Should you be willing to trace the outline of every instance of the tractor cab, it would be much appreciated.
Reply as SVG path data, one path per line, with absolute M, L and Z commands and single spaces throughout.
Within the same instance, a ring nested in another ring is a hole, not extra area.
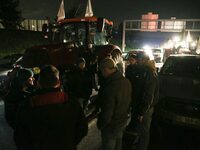
M 48 38 L 49 44 L 28 48 L 25 52 L 22 63 L 23 67 L 41 67 L 47 64 L 51 64 L 61 69 L 65 69 L 70 67 L 74 65 L 79 57 L 84 57 L 86 61 L 86 65 L 88 69 L 91 67 L 91 64 L 98 63 L 103 59 L 108 56 L 112 56 L 116 64 L 121 63 L 123 60 L 121 56 L 122 54 L 120 49 L 118 46 L 111 44 L 109 39 L 112 37 L 112 32 L 113 22 L 110 21 L 104 18 L 90 17 L 83 17 L 79 18 L 64 19 L 56 24 L 43 25 L 43 34 L 45 38 Z M 120 64 L 120 71 L 123 67 Z
M 43 30 L 46 37 L 48 36 L 52 41 L 52 42 L 59 43 L 73 43 L 75 47 L 81 47 L 90 48 L 94 46 L 98 46 L 107 45 L 109 42 L 110 37 L 111 39 L 112 32 L 113 22 L 103 18 L 91 17 L 81 17 L 83 18 L 78 18 L 66 19 L 62 21 L 55 25 L 50 25 L 48 30 L 47 28 Z

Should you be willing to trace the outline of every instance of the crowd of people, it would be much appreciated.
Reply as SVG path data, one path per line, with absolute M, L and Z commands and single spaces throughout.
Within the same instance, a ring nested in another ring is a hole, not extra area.
M 7 123 L 14 129 L 14 140 L 18 149 L 21 150 L 76 150 L 78 145 L 88 132 L 88 121 L 84 113 L 85 105 L 92 92 L 92 78 L 85 65 L 86 63 L 84 58 L 79 58 L 76 65 L 71 71 L 67 73 L 68 78 L 65 82 L 61 82 L 59 70 L 54 65 L 48 65 L 41 69 L 39 75 L 36 79 L 32 70 L 27 68 L 18 68 L 15 72 L 10 83 L 9 91 L 5 99 L 5 116 Z M 102 145 L 101 150 L 122 150 L 122 140 L 124 134 L 137 134 L 137 142 L 133 141 L 137 150 L 147 150 L 149 142 L 149 132 L 154 106 L 158 99 L 158 79 L 154 63 L 145 55 L 131 55 L 129 58 L 130 65 L 126 68 L 125 76 L 118 70 L 117 66 L 112 58 L 106 58 L 100 63 L 99 68 L 102 78 L 100 89 L 98 89 L 97 104 L 96 108 L 98 113 L 97 120 L 97 127 L 101 132 Z

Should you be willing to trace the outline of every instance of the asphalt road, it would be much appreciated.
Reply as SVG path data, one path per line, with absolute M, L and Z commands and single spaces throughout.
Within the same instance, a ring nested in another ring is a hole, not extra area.
M 195 130 L 191 130 L 178 127 L 175 127 L 163 124 L 159 124 L 158 122 L 153 121 L 152 125 L 151 134 L 151 139 L 150 143 L 149 150 L 200 150 L 200 131 Z M 4 105 L 2 101 L 0 101 L 0 150 L 17 150 L 12 138 L 13 132 L 11 128 L 9 127 L 4 118 Z M 78 146 L 78 150 L 97 150 L 100 148 L 101 144 L 100 132 L 99 131 L 96 127 L 96 119 L 93 120 L 89 122 L 89 130 L 88 134 L 82 141 Z M 134 150 L 131 147 L 132 143 L 130 144 L 129 142 L 131 138 L 130 136 L 130 139 L 124 141 L 125 148 L 122 150 Z

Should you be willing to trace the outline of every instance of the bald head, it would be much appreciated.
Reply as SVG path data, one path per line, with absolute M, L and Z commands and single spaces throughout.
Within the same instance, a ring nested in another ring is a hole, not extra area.
M 107 77 L 116 71 L 116 65 L 113 59 L 109 58 L 105 58 L 104 61 L 103 59 L 100 65 L 100 68 L 102 73 L 104 77 Z

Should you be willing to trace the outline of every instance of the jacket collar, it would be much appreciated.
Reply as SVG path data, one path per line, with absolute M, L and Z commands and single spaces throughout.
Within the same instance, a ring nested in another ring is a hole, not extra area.
M 60 87 L 58 88 L 47 88 L 39 89 L 33 94 L 36 95 L 43 94 L 51 92 L 61 92 L 61 88 Z
M 117 70 L 105 79 L 105 83 L 107 84 L 111 82 L 119 79 L 123 77 L 122 73 Z
M 52 88 L 50 89 L 43 89 L 38 92 L 37 93 L 36 95 L 30 98 L 30 105 L 33 107 L 42 106 L 54 104 L 57 104 L 66 102 L 68 99 L 68 95 L 65 93 L 60 91 L 60 88 Z

